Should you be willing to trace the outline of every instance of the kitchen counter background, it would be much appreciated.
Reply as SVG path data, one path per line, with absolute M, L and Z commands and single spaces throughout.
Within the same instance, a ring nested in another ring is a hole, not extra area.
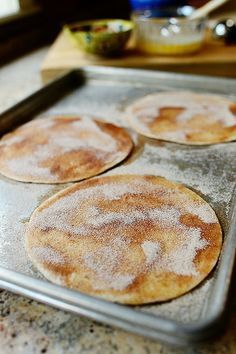
M 230 313 L 228 328 L 225 334 L 216 341 L 212 340 L 207 344 L 196 347 L 188 347 L 184 349 L 171 348 L 140 336 L 133 335 L 111 327 L 96 323 L 88 319 L 60 311 L 25 298 L 0 290 L 0 354 L 38 354 L 42 353 L 57 354 L 146 354 L 236 354 L 236 284 L 234 284 L 234 295 L 229 307 Z M 43 48 L 32 53 L 7 65 L 0 70 L 0 113 L 42 86 L 39 73 L 40 65 L 47 52 L 47 48 Z

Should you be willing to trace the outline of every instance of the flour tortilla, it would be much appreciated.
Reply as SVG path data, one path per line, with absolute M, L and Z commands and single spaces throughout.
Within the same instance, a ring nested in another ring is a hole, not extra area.
M 185 293 L 197 285 L 206 277 L 216 264 L 221 249 L 222 237 L 221 227 L 214 211 L 202 198 L 182 185 L 171 182 L 161 177 L 130 175 L 117 175 L 90 179 L 74 185 L 58 193 L 38 207 L 32 215 L 26 231 L 26 249 L 31 260 L 41 273 L 51 281 L 73 289 L 108 300 L 128 304 L 142 304 L 172 299 Z
M 62 183 L 81 180 L 98 174 L 108 169 L 117 164 L 127 157 L 131 150 L 133 145 L 131 139 L 125 130 L 115 125 L 86 117 L 49 117 L 38 119 L 30 122 L 3 137 L 0 142 L 0 173 L 8 177 L 19 181 L 39 183 Z
M 127 107 L 126 114 L 130 124 L 136 131 L 145 136 L 157 139 L 162 140 L 185 144 L 201 145 L 218 143 L 235 140 L 236 138 L 236 103 L 222 97 L 215 95 L 199 94 L 188 92 L 177 91 L 175 92 L 163 92 L 151 94 L 139 99 Z

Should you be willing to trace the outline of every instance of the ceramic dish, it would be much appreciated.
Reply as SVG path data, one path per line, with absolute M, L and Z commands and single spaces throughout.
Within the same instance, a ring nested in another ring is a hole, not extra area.
M 132 22 L 130 21 L 116 19 L 112 20 L 113 19 L 109 20 L 93 20 L 89 21 L 79 22 L 75 24 L 65 26 L 64 30 L 70 37 L 83 51 L 94 54 L 103 55 L 113 55 L 121 52 L 124 48 L 129 38 L 131 33 L 134 26 Z

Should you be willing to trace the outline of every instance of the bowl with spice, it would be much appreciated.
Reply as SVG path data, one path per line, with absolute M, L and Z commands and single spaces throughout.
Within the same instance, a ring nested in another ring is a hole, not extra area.
M 65 26 L 64 30 L 78 47 L 85 52 L 105 56 L 110 56 L 118 54 L 124 49 L 129 39 L 134 26 L 132 22 L 127 20 L 115 19 L 107 19 L 103 20 L 97 20 L 85 21 Z

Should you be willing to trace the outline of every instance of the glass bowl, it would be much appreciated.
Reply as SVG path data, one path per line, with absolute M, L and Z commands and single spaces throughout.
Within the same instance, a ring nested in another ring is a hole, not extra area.
M 135 35 L 137 48 L 144 53 L 153 54 L 175 55 L 180 54 L 186 54 L 194 52 L 201 48 L 205 38 L 206 22 L 207 18 L 203 17 L 196 19 L 190 19 L 187 17 L 193 10 L 193 8 L 188 6 L 183 6 L 185 7 L 172 9 L 167 8 L 160 11 L 160 9 L 154 10 L 137 11 L 132 14 L 132 19 L 135 24 Z

